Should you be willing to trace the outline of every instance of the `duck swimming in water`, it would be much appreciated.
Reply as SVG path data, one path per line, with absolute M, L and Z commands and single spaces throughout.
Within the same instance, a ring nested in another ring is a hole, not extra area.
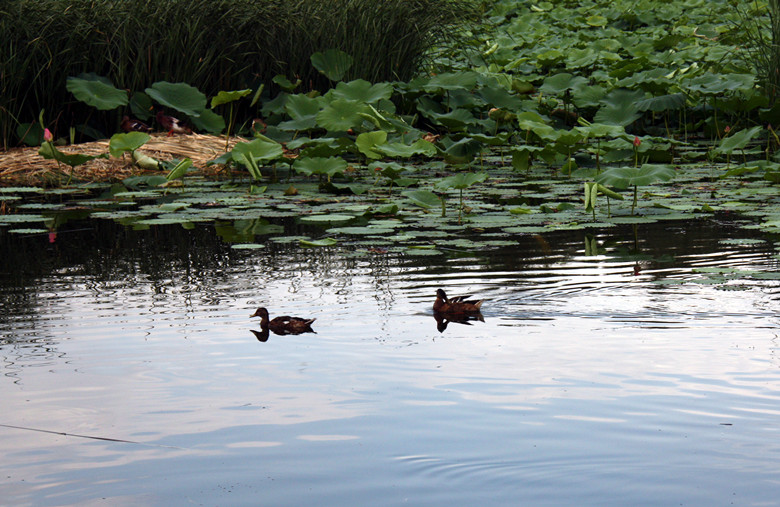
M 266 308 L 261 307 L 256 310 L 256 312 L 249 317 L 261 317 L 261 322 L 260 324 L 262 329 L 269 329 L 278 335 L 299 334 L 310 332 L 314 332 L 310 325 L 317 319 L 305 319 L 297 317 L 283 316 L 276 317 L 270 320 L 268 312 Z
M 466 314 L 479 313 L 484 300 L 468 300 L 470 295 L 448 298 L 445 292 L 441 289 L 437 289 L 436 294 L 436 299 L 433 305 L 434 312 L 446 314 Z

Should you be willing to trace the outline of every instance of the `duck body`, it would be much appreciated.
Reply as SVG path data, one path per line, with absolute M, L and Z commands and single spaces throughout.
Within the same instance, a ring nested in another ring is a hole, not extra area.
M 165 114 L 161 111 L 156 112 L 156 121 L 166 130 L 168 130 L 168 136 L 172 136 L 174 134 L 191 134 L 192 130 L 177 118 Z
M 470 295 L 448 298 L 445 292 L 441 289 L 437 289 L 436 299 L 433 305 L 434 312 L 445 314 L 475 314 L 480 312 L 481 306 L 484 300 L 468 300 Z
M 152 131 L 151 127 L 150 127 L 143 122 L 139 120 L 124 116 L 120 125 L 121 129 L 125 132 L 147 132 L 147 133 Z
M 269 320 L 269 315 L 267 309 L 261 307 L 257 309 L 255 313 L 250 317 L 261 317 L 261 328 L 265 330 L 270 330 L 279 335 L 294 334 L 300 334 L 308 332 L 314 332 L 310 325 L 317 319 L 306 319 L 297 317 L 285 316 L 280 316 Z

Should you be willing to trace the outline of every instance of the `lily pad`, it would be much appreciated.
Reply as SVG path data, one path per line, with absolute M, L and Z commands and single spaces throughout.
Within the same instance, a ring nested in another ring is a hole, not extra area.
M 332 246 L 338 243 L 336 239 L 328 237 L 329 238 L 325 238 L 317 240 L 307 240 L 301 239 L 299 242 L 301 246 L 308 247 L 323 247 Z

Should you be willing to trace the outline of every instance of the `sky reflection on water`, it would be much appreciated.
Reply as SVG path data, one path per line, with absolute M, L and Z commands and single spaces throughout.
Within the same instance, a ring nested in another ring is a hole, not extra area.
M 702 276 L 696 269 L 717 267 L 770 272 L 777 269 L 772 249 L 765 246 L 718 246 L 716 240 L 662 247 L 645 259 L 583 254 L 581 233 L 550 235 L 507 253 L 421 260 L 389 256 L 350 257 L 349 249 L 230 252 L 205 229 L 179 233 L 192 250 L 164 242 L 152 250 L 141 233 L 130 234 L 107 256 L 97 250 L 75 261 L 73 252 L 37 251 L 39 266 L 23 265 L 22 275 L 3 277 L 4 329 L 0 334 L 0 389 L 5 409 L 1 421 L 0 496 L 12 505 L 173 505 L 177 504 L 328 505 L 472 505 L 476 503 L 552 505 L 758 504 L 775 500 L 780 460 L 780 391 L 776 281 L 736 280 L 720 283 L 691 283 Z M 486 298 L 483 322 L 451 323 L 440 333 L 430 310 L 435 289 L 442 285 L 451 295 L 469 292 Z M 272 313 L 316 317 L 313 334 L 256 339 L 249 316 L 260 305 Z M 674 260 L 654 261 L 671 250 Z M 682 285 L 657 281 L 689 280 Z

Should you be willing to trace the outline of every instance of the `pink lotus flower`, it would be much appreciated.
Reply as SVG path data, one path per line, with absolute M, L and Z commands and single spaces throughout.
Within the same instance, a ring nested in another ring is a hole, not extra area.
M 633 142 L 633 146 L 635 147 L 639 147 L 641 144 L 641 139 L 636 136 L 635 135 Z
M 45 141 L 48 142 L 52 142 L 53 138 L 53 136 L 51 132 L 48 128 L 45 128 L 44 131 L 43 136 Z
M 730 126 L 726 126 L 724 130 L 724 131 L 727 135 L 731 130 L 731 127 Z

